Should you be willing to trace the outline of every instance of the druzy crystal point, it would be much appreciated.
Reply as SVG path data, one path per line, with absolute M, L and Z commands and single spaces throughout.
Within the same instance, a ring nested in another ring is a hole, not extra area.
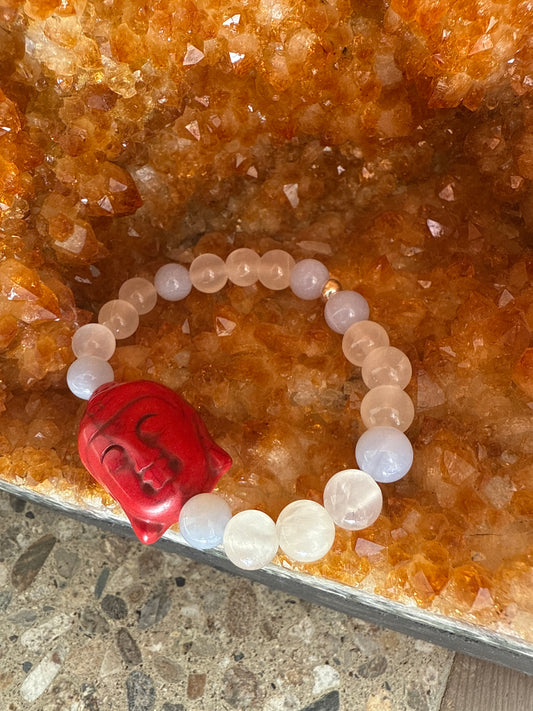
M 128 517 L 137 536 L 143 543 L 150 544 L 158 540 L 171 525 L 177 522 L 183 504 L 196 494 L 210 492 L 232 463 L 231 457 L 212 440 L 202 419 L 193 407 L 171 389 L 154 382 L 144 380 L 118 384 L 111 383 L 101 386 L 91 397 L 80 425 L 78 440 L 80 456 L 85 467 L 121 506 Z

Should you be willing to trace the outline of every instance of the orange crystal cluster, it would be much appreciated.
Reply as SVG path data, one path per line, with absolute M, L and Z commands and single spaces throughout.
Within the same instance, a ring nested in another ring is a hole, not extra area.
M 251 0 L 245 4 L 207 0 L 0 0 L 0 476 L 7 482 L 82 506 L 113 505 L 80 465 L 75 446 L 76 427 L 84 408 L 64 388 L 72 335 L 129 276 L 150 275 L 169 258 L 189 263 L 195 254 L 211 249 L 224 258 L 234 247 L 287 248 L 296 257 L 322 258 L 345 287 L 359 289 L 371 303 L 373 317 L 388 328 L 393 343 L 407 352 L 415 368 L 409 391 L 418 412 L 409 433 L 415 449 L 415 466 L 403 481 L 384 487 L 384 513 L 370 529 L 354 533 L 339 531 L 333 551 L 317 564 L 301 567 L 311 573 L 533 641 L 532 570 L 533 542 L 533 254 L 529 245 L 533 222 L 533 15 L 526 1 L 392 0 L 391 4 L 342 0 Z M 287 502 L 302 496 L 319 500 L 325 483 L 336 470 L 354 465 L 353 446 L 362 429 L 358 406 L 365 391 L 358 372 L 342 359 L 339 338 L 325 327 L 319 304 L 300 302 L 289 293 L 273 294 L 260 287 L 228 287 L 216 297 L 193 293 L 184 305 L 159 303 L 132 339 L 119 346 L 112 362 L 118 379 L 152 378 L 177 389 L 199 409 L 218 442 L 233 455 L 235 465 L 219 488 L 234 508 L 257 507 L 275 516 Z

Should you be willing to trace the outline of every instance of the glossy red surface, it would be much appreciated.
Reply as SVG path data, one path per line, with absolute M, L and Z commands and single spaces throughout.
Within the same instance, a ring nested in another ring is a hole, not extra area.
M 231 457 L 212 440 L 200 416 L 192 406 L 172 390 L 155 382 L 142 380 L 118 384 L 110 383 L 102 386 L 92 395 L 80 425 L 78 440 L 80 456 L 85 467 L 121 506 L 128 517 L 137 536 L 144 543 L 149 544 L 158 540 L 169 527 L 178 520 L 181 507 L 192 495 L 211 491 L 219 479 L 232 465 Z

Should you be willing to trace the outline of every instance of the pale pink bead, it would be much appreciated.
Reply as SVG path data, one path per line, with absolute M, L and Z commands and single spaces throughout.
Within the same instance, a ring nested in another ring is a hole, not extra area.
M 157 302 L 157 292 L 153 284 L 148 280 L 141 277 L 135 277 L 125 281 L 121 286 L 119 292 L 119 298 L 132 304 L 139 314 L 142 315 L 149 313 L 155 306 Z
M 358 366 L 362 365 L 367 355 L 375 348 L 389 344 L 389 338 L 387 333 L 381 325 L 373 321 L 365 320 L 354 323 L 348 328 L 343 337 L 342 344 L 342 349 L 344 354 L 348 361 Z
M 258 274 L 259 280 L 265 287 L 276 291 L 286 289 L 290 284 L 290 278 L 291 272 L 296 262 L 289 253 L 283 250 L 275 249 L 266 252 L 261 258 L 258 270 Z
M 116 339 L 123 339 L 132 335 L 136 330 L 139 324 L 139 315 L 136 309 L 129 302 L 119 299 L 107 301 L 100 309 L 98 316 L 98 322 L 106 326 L 114 335 Z
M 276 524 L 280 548 L 293 560 L 306 563 L 318 560 L 327 554 L 333 544 L 335 536 L 335 527 L 332 518 L 323 506 L 311 500 L 297 500 L 287 505 L 279 514 Z
M 382 385 L 394 385 L 403 389 L 408 385 L 412 375 L 412 367 L 408 357 L 400 350 L 392 346 L 383 346 L 374 349 L 366 357 L 362 365 L 361 375 L 367 387 L 372 388 Z
M 214 254 L 210 253 L 206 253 L 195 258 L 190 266 L 189 273 L 192 284 L 199 291 L 205 293 L 215 293 L 221 290 L 227 282 L 227 274 L 225 262 L 221 258 Z
M 228 277 L 231 282 L 239 286 L 249 286 L 255 284 L 258 279 L 258 271 L 261 258 L 254 250 L 246 248 L 241 248 L 231 252 L 226 259 L 226 268 Z
M 104 360 L 109 360 L 114 353 L 116 345 L 116 340 L 112 332 L 106 326 L 96 323 L 82 325 L 74 334 L 72 340 L 72 351 L 77 358 L 89 356 L 94 356 Z
M 403 432 L 409 428 L 413 421 L 415 412 L 414 406 L 412 401 L 405 391 L 398 387 L 390 385 L 382 385 L 372 389 L 366 394 L 361 403 L 360 412 L 364 425 L 368 428 L 378 426 L 392 426 Z
M 296 263 L 291 273 L 290 280 L 290 285 L 291 289 L 295 295 L 304 300 L 313 300 L 321 297 L 323 287 L 329 279 L 329 272 L 326 266 L 319 261 L 314 259 L 305 259 Z
M 380 514 L 382 509 L 383 499 L 380 487 L 369 474 L 357 469 L 350 469 L 337 472 L 328 480 L 323 493 L 324 506 L 337 526 L 347 530 L 362 530 L 373 524 Z
M 156 273 L 154 279 L 154 286 L 162 299 L 173 302 L 182 300 L 188 296 L 192 288 L 191 280 L 188 269 L 182 265 L 175 263 L 169 263 L 159 268 Z

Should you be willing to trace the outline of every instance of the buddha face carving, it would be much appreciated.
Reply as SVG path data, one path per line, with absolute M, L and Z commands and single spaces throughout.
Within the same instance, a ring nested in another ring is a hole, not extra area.
M 91 474 L 121 506 L 128 517 L 137 536 L 143 543 L 153 543 L 177 520 L 182 506 L 194 494 L 211 492 L 218 480 L 232 464 L 231 457 L 213 441 L 199 415 L 189 403 L 167 387 L 150 381 L 134 381 L 120 384 L 110 383 L 99 387 L 90 399 L 80 425 L 78 440 L 81 460 Z

